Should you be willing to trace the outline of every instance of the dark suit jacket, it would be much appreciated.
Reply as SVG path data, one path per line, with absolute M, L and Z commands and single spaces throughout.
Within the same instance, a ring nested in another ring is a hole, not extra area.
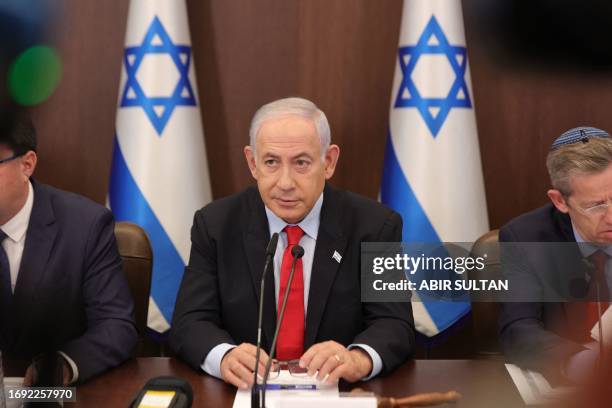
M 239 344 L 243 342 L 256 343 L 259 288 L 264 264 L 265 250 L 270 237 L 264 205 L 256 188 L 252 187 L 238 194 L 213 202 L 196 213 L 192 230 L 192 246 L 189 264 L 186 268 L 176 303 L 169 343 L 180 357 L 198 370 L 212 348 L 221 343 Z M 378 203 L 351 193 L 333 189 L 328 185 L 325 189 L 319 230 L 313 262 L 305 330 L 305 348 L 322 341 L 333 340 L 346 346 L 352 343 L 367 344 L 377 351 L 383 362 L 383 373 L 388 373 L 410 356 L 414 347 L 414 324 L 410 303 L 361 303 L 360 243 L 368 241 L 401 241 L 402 221 L 399 215 Z M 265 285 L 263 339 L 264 349 L 269 350 L 276 322 L 274 275 L 268 273 Z M 340 264 L 332 258 L 335 250 L 343 256 Z
M 34 203 L 28 227 L 23 255 L 13 298 L 8 326 L 3 328 L 2 351 L 19 358 L 30 358 L 41 352 L 60 350 L 69 356 L 77 365 L 81 382 L 129 358 L 137 340 L 137 334 L 133 318 L 133 302 L 123 273 L 115 240 L 112 215 L 107 209 L 83 197 L 32 181 L 34 192 Z
M 502 303 L 499 325 L 500 341 L 505 354 L 513 361 L 524 367 L 544 371 L 561 366 L 570 356 L 584 349 L 581 344 L 590 329 L 584 326 L 585 303 L 555 302 L 528 302 L 523 303 Z M 500 242 L 575 242 L 571 221 L 569 216 L 558 211 L 551 203 L 514 219 L 500 229 Z M 584 277 L 582 256 L 577 245 L 568 245 L 562 254 L 556 253 L 554 258 L 543 256 L 541 247 L 524 253 L 524 262 L 530 264 L 530 276 L 524 281 L 532 288 L 540 284 L 544 281 L 558 293 L 564 292 L 571 277 L 551 276 L 543 278 L 538 273 L 575 274 Z

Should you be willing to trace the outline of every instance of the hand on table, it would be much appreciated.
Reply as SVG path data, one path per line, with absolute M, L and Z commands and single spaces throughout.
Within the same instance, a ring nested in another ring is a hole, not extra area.
M 312 346 L 304 353 L 300 359 L 300 367 L 308 369 L 308 375 L 313 376 L 318 370 L 317 379 L 331 384 L 342 378 L 350 382 L 355 382 L 369 375 L 372 369 L 373 364 L 369 355 L 362 349 L 358 347 L 349 350 L 339 343 L 332 341 L 327 341 L 322 343 L 318 343 Z
M 72 378 L 72 370 L 69 365 L 67 361 L 62 357 L 62 385 L 67 386 Z M 30 365 L 27 369 L 24 377 L 23 384 L 26 387 L 31 387 L 34 382 L 34 366 Z
M 246 389 L 253 385 L 255 365 L 256 346 L 248 343 L 243 343 L 226 353 L 221 362 L 221 373 L 224 381 L 232 384 L 241 389 Z M 265 365 L 268 359 L 267 353 L 261 349 L 258 375 L 263 376 Z

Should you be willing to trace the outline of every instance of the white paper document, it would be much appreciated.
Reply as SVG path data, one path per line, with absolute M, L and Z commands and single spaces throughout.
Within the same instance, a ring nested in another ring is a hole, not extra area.
M 6 400 L 7 408 L 17 408 L 22 407 L 23 404 L 22 401 L 14 399 L 8 400 L 7 392 L 9 387 L 22 387 L 24 378 L 22 377 L 4 377 L 4 393 Z
M 324 382 L 317 381 L 315 377 L 299 377 L 291 376 L 288 370 L 281 370 L 278 378 L 267 382 L 273 387 L 279 385 L 298 385 L 305 386 L 314 385 L 317 389 L 297 390 L 276 390 L 266 389 L 266 407 L 274 408 L 278 406 L 277 402 L 282 399 L 293 398 L 331 398 L 335 399 L 339 398 L 339 392 L 337 383 L 329 385 Z M 235 398 L 233 408 L 251 408 L 251 389 L 248 390 L 237 390 Z
M 552 402 L 561 397 L 576 390 L 572 387 L 559 387 L 553 388 L 541 373 L 529 370 L 525 370 L 513 364 L 505 364 L 508 371 L 523 400 L 526 405 L 538 405 Z
M 612 308 L 608 307 L 602 315 L 601 320 L 604 346 L 608 347 L 612 346 Z M 591 331 L 591 337 L 598 342 L 602 342 L 599 336 L 599 323 L 596 323 Z

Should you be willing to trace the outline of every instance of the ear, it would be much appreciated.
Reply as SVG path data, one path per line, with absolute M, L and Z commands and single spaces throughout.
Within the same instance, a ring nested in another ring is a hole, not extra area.
M 21 162 L 22 170 L 23 174 L 29 178 L 33 174 L 36 167 L 37 161 L 37 156 L 35 152 L 30 150 L 21 158 Z
M 325 155 L 325 179 L 329 179 L 333 176 L 339 157 L 340 151 L 339 146 L 334 144 L 329 146 Z
M 253 178 L 257 180 L 257 175 L 256 160 L 255 155 L 251 146 L 245 146 L 243 152 L 244 150 L 244 155 L 248 166 Z
M 555 189 L 551 189 L 547 191 L 547 194 L 549 198 L 553 204 L 560 212 L 564 213 L 568 213 L 569 209 L 569 208 L 566 201 L 564 196 L 563 195 L 559 190 Z

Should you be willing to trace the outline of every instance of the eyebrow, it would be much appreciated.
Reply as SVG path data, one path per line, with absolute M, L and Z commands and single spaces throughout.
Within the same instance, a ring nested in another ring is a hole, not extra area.
M 312 159 L 311 155 L 305 152 L 302 152 L 292 157 L 289 159 L 294 160 L 305 158 Z M 266 152 L 262 157 L 262 159 L 272 158 L 277 159 L 281 157 L 277 154 Z
M 588 200 L 582 203 L 581 205 L 584 207 L 590 207 L 599 205 L 606 202 L 608 200 L 604 199 L 597 199 L 593 200 Z

